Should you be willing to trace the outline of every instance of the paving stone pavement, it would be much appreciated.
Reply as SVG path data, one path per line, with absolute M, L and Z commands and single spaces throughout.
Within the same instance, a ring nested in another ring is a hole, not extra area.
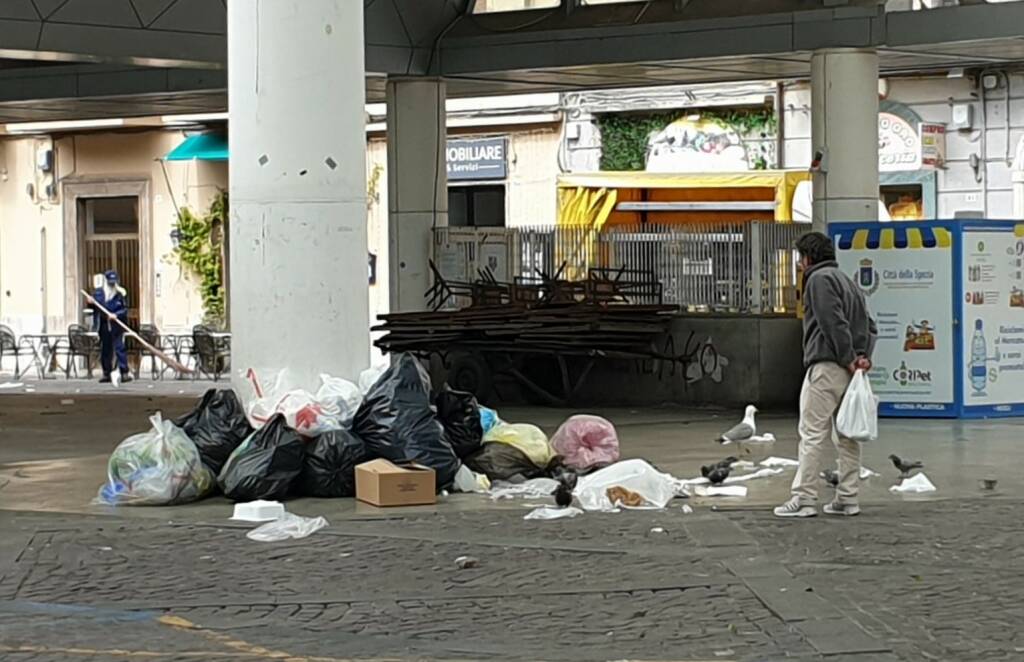
M 605 660 L 827 660 L 855 662 L 1024 659 L 1024 583 L 1019 499 L 993 499 L 896 504 L 870 508 L 859 518 L 778 521 L 764 509 L 684 514 L 677 505 L 667 511 L 590 514 L 570 520 L 526 523 L 517 510 L 487 510 L 340 520 L 305 540 L 269 544 L 249 541 L 237 525 L 0 512 L 0 660 L 156 659 L 160 660 L 271 659 L 313 660 L 370 659 Z M 458 570 L 453 560 L 462 554 L 479 558 L 479 566 Z

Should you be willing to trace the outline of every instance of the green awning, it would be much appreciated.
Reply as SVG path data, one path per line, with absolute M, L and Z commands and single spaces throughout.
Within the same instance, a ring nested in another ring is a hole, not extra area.
M 207 132 L 187 137 L 183 142 L 165 156 L 166 161 L 185 161 L 194 160 L 217 161 L 227 161 L 229 157 L 227 136 L 223 133 L 215 132 Z

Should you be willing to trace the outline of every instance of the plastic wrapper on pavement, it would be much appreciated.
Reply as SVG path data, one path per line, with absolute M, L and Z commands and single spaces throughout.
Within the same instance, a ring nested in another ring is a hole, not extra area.
M 472 394 L 453 390 L 445 387 L 438 395 L 435 401 L 438 417 L 457 456 L 462 459 L 480 449 L 484 432 L 481 421 L 480 410 L 477 400 Z
M 573 469 L 582 470 L 609 465 L 618 461 L 620 456 L 619 441 L 613 424 L 601 417 L 589 415 L 577 415 L 571 417 L 561 425 L 551 439 L 551 445 L 555 453 L 561 456 L 565 465 Z
M 546 471 L 533 463 L 523 452 L 512 446 L 499 443 L 487 443 L 476 453 L 464 459 L 463 463 L 475 472 L 484 474 L 491 480 L 509 480 L 518 476 L 523 479 L 528 479 L 546 476 Z
M 493 427 L 483 438 L 484 444 L 497 443 L 508 445 L 522 452 L 536 467 L 545 468 L 554 456 L 546 435 L 536 426 L 529 424 L 513 424 L 503 423 Z
M 402 354 L 367 393 L 353 423 L 353 432 L 364 441 L 371 456 L 396 462 L 413 461 L 435 471 L 437 490 L 451 485 L 460 463 L 441 424 L 437 419 L 430 398 L 431 385 L 426 371 L 411 354 Z
M 114 505 L 169 505 L 185 503 L 199 499 L 210 493 L 214 486 L 214 475 L 202 461 L 195 445 L 183 431 L 158 413 L 150 418 L 152 430 L 131 436 L 121 442 L 113 452 L 108 463 L 108 482 L 101 487 L 96 502 Z
M 294 492 L 300 495 L 325 498 L 355 497 L 355 466 L 369 459 L 364 443 L 350 431 L 345 429 L 325 433 L 314 440 L 307 443 L 302 470 L 294 485 Z
M 227 389 L 220 390 L 211 389 L 206 392 L 198 405 L 189 413 L 179 418 L 175 422 L 195 444 L 202 460 L 215 475 L 219 472 L 230 455 L 253 431 L 242 405 L 234 391 Z
M 248 532 L 245 536 L 252 540 L 262 542 L 274 542 L 292 539 L 299 539 L 307 537 L 322 528 L 328 526 L 327 520 L 323 517 L 304 517 L 286 512 L 280 518 L 266 523 Z
M 218 482 L 226 497 L 234 501 L 281 500 L 286 497 L 303 468 L 305 445 L 301 437 L 287 426 L 287 421 L 282 413 L 271 418 L 269 422 L 254 433 L 234 451 L 225 464 L 218 478 Z
M 643 498 L 645 508 L 663 508 L 681 492 L 681 482 L 672 476 L 658 471 L 644 460 L 633 459 L 619 462 L 586 476 L 580 477 L 573 494 L 582 508 L 588 511 L 613 511 L 616 506 L 608 497 L 608 489 L 618 487 L 638 495 Z
M 483 474 L 474 472 L 463 464 L 459 469 L 455 476 L 452 487 L 453 491 L 465 493 L 488 493 L 491 488 L 491 483 L 487 476 Z

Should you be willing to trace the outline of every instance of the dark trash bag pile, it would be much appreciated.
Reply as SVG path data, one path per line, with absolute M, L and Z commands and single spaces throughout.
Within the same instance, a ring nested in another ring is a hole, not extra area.
M 367 393 L 353 421 L 353 432 L 365 442 L 369 454 L 375 458 L 384 458 L 394 462 L 413 461 L 436 471 L 436 489 L 443 489 L 452 483 L 460 463 L 443 427 L 436 415 L 430 399 L 431 386 L 429 376 L 417 360 L 411 354 L 402 354 Z
M 279 500 L 287 497 L 295 480 L 302 471 L 305 454 L 305 443 L 298 433 L 288 428 L 284 414 L 277 414 L 259 430 L 255 432 L 233 452 L 224 465 L 218 477 L 218 484 L 226 497 L 235 501 L 250 501 L 260 499 Z
M 480 450 L 484 433 L 478 402 L 472 394 L 453 390 L 446 386 L 438 395 L 435 401 L 438 417 L 457 456 L 462 460 Z
M 202 461 L 214 474 L 218 474 L 233 451 L 255 431 L 249 423 L 242 405 L 234 391 L 226 389 L 221 390 L 211 389 L 205 393 L 198 406 L 189 413 L 173 422 L 195 443 Z
M 150 443 L 147 452 L 158 457 L 171 456 L 171 451 L 198 459 L 193 463 L 207 475 L 206 488 L 191 491 L 187 500 L 202 498 L 214 490 L 213 477 L 226 498 L 236 501 L 281 500 L 294 496 L 334 498 L 355 496 L 355 466 L 380 457 L 395 462 L 414 462 L 435 470 L 437 491 L 450 487 L 461 465 L 492 480 L 514 480 L 553 476 L 566 469 L 558 456 L 544 467 L 533 455 L 536 439 L 518 439 L 516 426 L 511 426 L 503 443 L 484 439 L 487 428 L 500 424 L 495 412 L 479 405 L 474 395 L 443 387 L 433 401 L 429 375 L 413 355 L 403 353 L 368 389 L 350 425 L 309 439 L 288 426 L 286 415 L 278 414 L 254 431 L 242 402 L 232 390 L 208 390 L 192 411 L 174 421 L 177 445 Z M 172 493 L 173 468 L 170 462 L 146 461 L 145 467 L 171 467 L 162 473 L 148 468 L 147 499 L 135 499 L 133 503 L 158 506 L 184 502 L 181 498 L 163 496 Z M 127 498 L 108 498 L 104 503 L 129 503 Z
M 355 497 L 355 485 L 354 472 L 355 466 L 369 459 L 365 444 L 349 430 L 339 430 L 325 433 L 306 445 L 303 468 L 295 484 L 295 492 L 302 496 L 328 498 Z

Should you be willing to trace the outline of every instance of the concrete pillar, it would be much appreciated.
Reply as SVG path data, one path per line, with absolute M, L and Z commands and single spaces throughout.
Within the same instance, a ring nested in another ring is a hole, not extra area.
M 812 159 L 820 164 L 813 172 L 813 229 L 823 231 L 829 221 L 877 220 L 879 204 L 878 149 L 878 57 L 876 51 L 863 49 L 827 49 L 813 52 L 811 64 Z
M 424 310 L 426 305 L 425 293 L 432 283 L 428 262 L 430 255 L 433 228 L 448 226 L 447 183 L 445 153 L 446 139 L 445 84 L 442 80 L 429 78 L 396 78 L 387 81 L 387 159 L 389 216 L 388 227 L 389 251 L 390 311 L 397 312 Z
M 298 3 L 275 0 L 229 0 L 230 229 L 231 315 L 234 378 L 239 385 L 249 367 L 268 380 L 276 371 L 287 367 L 303 387 L 315 388 L 321 371 L 353 380 L 369 363 L 368 286 L 366 208 L 363 3 L 337 0 L 304 0 Z

